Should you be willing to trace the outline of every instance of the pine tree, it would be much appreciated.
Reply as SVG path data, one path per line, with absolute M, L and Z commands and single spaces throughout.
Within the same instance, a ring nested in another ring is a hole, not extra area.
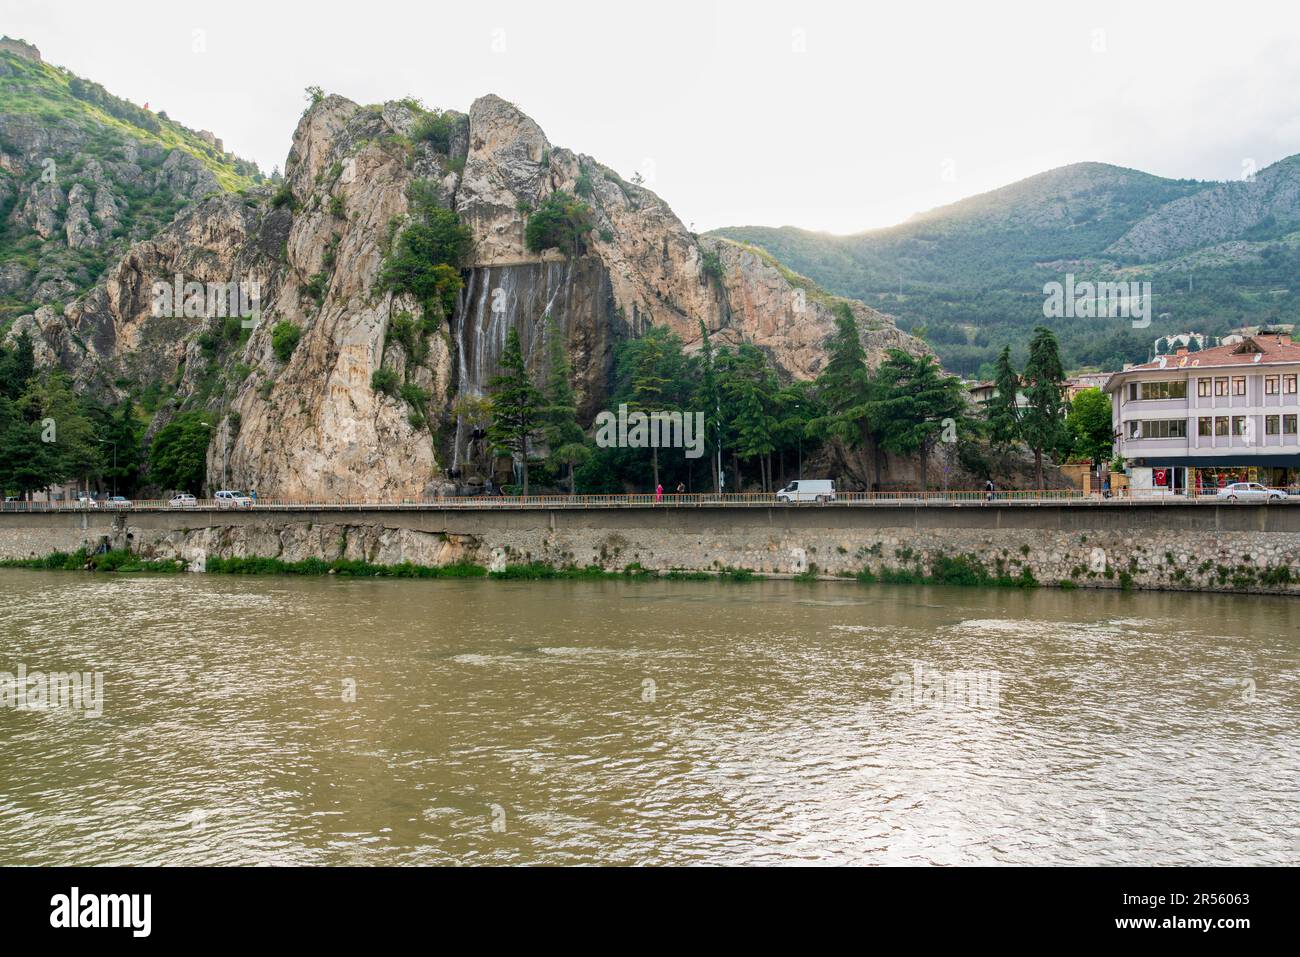
M 552 460 L 568 467 L 569 493 L 574 494 L 574 469 L 590 458 L 591 452 L 585 443 L 586 436 L 577 421 L 576 399 L 571 382 L 571 368 L 562 334 L 553 318 L 548 316 L 547 332 L 549 365 L 544 418 L 544 435 Z
M 728 405 L 732 410 L 732 425 L 735 432 L 735 453 L 740 459 L 759 459 L 761 488 L 765 491 L 771 490 L 770 454 L 775 448 L 773 434 L 776 424 L 772 411 L 776 383 L 764 356 L 757 348 L 749 344 L 743 344 L 721 385 Z
M 866 355 L 860 340 L 856 319 L 847 303 L 837 302 L 834 308 L 836 330 L 828 344 L 828 362 L 816 380 L 816 393 L 825 410 L 824 414 L 808 422 L 808 432 L 810 436 L 832 442 L 844 466 L 848 469 L 848 453 L 859 450 L 871 443 L 876 445 L 875 466 L 875 486 L 880 487 L 883 467 L 878 430 L 872 416 L 874 385 L 866 364 Z
M 1049 328 L 1037 326 L 1030 344 L 1028 360 L 1024 371 L 1027 405 L 1021 417 L 1021 435 L 1034 454 L 1037 486 L 1040 490 L 1044 487 L 1043 467 L 1043 452 L 1054 453 L 1068 446 L 1069 436 L 1064 423 L 1065 406 L 1062 390 L 1064 374 L 1056 338 Z
M 522 491 L 526 497 L 529 489 L 528 453 L 529 441 L 539 430 L 543 422 L 544 397 L 532 382 L 523 355 L 518 331 L 512 327 L 508 335 L 505 349 L 500 359 L 501 373 L 490 380 L 489 387 L 492 394 L 493 421 L 489 429 L 489 438 L 497 448 L 522 458 Z
M 990 438 L 993 444 L 1000 448 L 1009 448 L 1019 437 L 1020 415 L 1018 396 L 1020 389 L 1020 378 L 1012 366 L 1010 346 L 1003 348 L 997 360 L 995 378 L 995 392 L 985 405 L 985 415 L 990 427 Z
M 916 357 L 900 349 L 891 349 L 879 372 L 879 398 L 872 404 L 877 418 L 881 423 L 882 443 L 887 450 L 898 454 L 919 456 L 921 492 L 927 491 L 928 458 L 949 423 L 956 429 L 966 410 L 965 390 L 957 378 L 944 374 L 931 354 Z
M 718 385 L 715 357 L 709 334 L 704 322 L 700 320 L 701 341 L 700 360 L 700 381 L 696 393 L 696 405 L 703 410 L 705 423 L 705 439 L 710 461 L 710 468 L 716 493 L 721 493 L 721 479 L 718 466 L 722 446 L 721 397 Z

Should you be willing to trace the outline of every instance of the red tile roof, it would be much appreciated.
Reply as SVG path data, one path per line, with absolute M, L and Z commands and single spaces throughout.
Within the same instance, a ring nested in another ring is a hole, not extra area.
M 1152 371 L 1170 371 L 1267 365 L 1290 363 L 1300 363 L 1300 344 L 1295 344 L 1287 337 L 1263 336 L 1254 338 L 1246 338 L 1241 342 L 1180 355 L 1165 356 L 1163 367 L 1159 360 L 1131 367 L 1116 375 L 1108 385 L 1115 384 L 1119 377 L 1133 372 Z

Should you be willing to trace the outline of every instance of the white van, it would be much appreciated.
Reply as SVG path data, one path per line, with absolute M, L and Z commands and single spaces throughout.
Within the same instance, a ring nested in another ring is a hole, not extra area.
M 218 508 L 252 508 L 253 500 L 241 491 L 235 490 L 218 490 L 214 496 L 215 503 Z
M 776 493 L 779 502 L 813 502 L 822 503 L 835 501 L 836 497 L 832 480 L 816 479 L 794 481 Z

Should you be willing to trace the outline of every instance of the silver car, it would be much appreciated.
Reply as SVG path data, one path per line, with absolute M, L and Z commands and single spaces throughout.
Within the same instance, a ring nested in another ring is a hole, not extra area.
M 1260 502 L 1267 503 L 1275 501 L 1285 501 L 1286 497 L 1285 491 L 1267 487 L 1259 483 L 1251 482 L 1238 482 L 1227 485 L 1218 491 L 1216 498 L 1232 502 Z

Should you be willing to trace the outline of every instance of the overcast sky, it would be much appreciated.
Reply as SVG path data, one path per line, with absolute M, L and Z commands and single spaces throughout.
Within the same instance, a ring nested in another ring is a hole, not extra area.
M 269 169 L 282 165 L 309 83 L 364 103 L 415 95 L 429 106 L 466 110 L 475 97 L 491 91 L 517 103 L 541 125 L 553 143 L 590 154 L 630 178 L 636 170 L 696 230 L 739 224 L 792 225 L 843 233 L 894 224 L 918 212 L 1071 162 L 1095 159 L 1173 177 L 1228 179 L 1300 151 L 1300 3 L 923 3 L 905 0 L 884 4 L 707 0 L 641 2 L 432 2 L 136 2 L 0 0 L 0 31 L 37 43 L 45 58 L 191 126 L 213 130 L 231 150 Z

